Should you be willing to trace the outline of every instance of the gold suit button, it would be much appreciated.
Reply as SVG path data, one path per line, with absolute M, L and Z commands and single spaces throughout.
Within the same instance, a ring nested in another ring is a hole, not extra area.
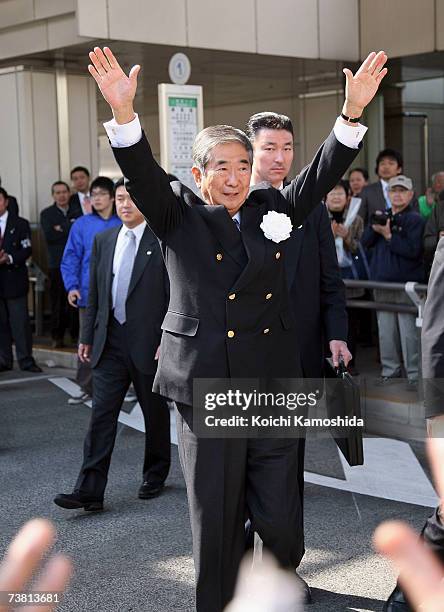
M 268 334 L 270 330 L 271 329 L 267 328 L 263 330 L 264 335 L 265 334 Z
M 266 297 L 266 301 L 267 300 L 271 299 L 272 295 L 272 293 L 267 293 L 265 297 Z
M 221 261 L 223 259 L 223 255 L 221 253 L 217 253 L 216 257 L 217 261 Z
M 229 338 L 233 338 L 235 336 L 235 332 L 233 330 L 229 330 L 227 333 L 227 335 Z
M 280 252 L 276 252 L 275 257 L 277 259 L 279 259 L 281 257 L 281 253 Z
M 233 293 L 228 296 L 230 300 L 234 300 L 236 298 L 236 294 L 234 293 Z

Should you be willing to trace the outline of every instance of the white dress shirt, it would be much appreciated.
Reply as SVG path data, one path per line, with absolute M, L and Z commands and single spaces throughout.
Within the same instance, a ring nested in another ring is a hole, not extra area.
M 0 217 L 0 237 L 4 239 L 9 212 L 7 209 L 6 212 L 1 216 Z M 13 264 L 13 258 L 9 253 L 8 255 L 9 261 L 9 265 Z M 3 246 L 2 249 L 0 250 L 3 250 Z
M 84 206 L 84 201 L 85 197 L 91 198 L 90 197 L 90 192 L 88 191 L 87 193 L 77 192 L 77 196 L 78 195 L 81 208 L 84 215 L 88 214 Z
M 388 182 L 382 179 L 380 179 L 380 182 L 382 187 L 383 193 L 386 203 L 387 208 L 391 209 L 392 206 L 391 203 L 388 193 Z
M 116 296 L 117 287 L 118 271 L 120 267 L 123 252 L 127 244 L 128 238 L 125 233 L 130 229 L 124 225 L 122 225 L 117 238 L 113 260 L 113 270 L 112 293 L 112 304 L 114 309 Z M 136 257 L 138 250 L 146 225 L 146 221 L 145 220 L 137 226 L 130 230 L 135 234 L 136 244 Z
M 103 124 L 112 146 L 118 148 L 128 147 L 133 145 L 140 141 L 142 134 L 141 125 L 137 113 L 131 122 L 124 124 L 119 124 L 113 119 Z M 359 123 L 354 126 L 345 124 L 339 116 L 335 123 L 333 130 L 337 140 L 347 147 L 357 149 L 368 128 Z
M 8 216 L 10 214 L 9 213 L 7 209 L 4 214 L 1 216 L 0 217 L 0 235 L 3 239 L 5 233 Z

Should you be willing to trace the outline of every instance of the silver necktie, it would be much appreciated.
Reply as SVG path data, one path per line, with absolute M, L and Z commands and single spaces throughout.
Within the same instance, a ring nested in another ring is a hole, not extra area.
M 114 318 L 121 324 L 125 323 L 126 319 L 126 301 L 132 272 L 136 254 L 136 236 L 132 230 L 127 230 L 125 234 L 127 238 L 127 243 L 122 254 L 120 267 L 118 273 L 114 311 Z

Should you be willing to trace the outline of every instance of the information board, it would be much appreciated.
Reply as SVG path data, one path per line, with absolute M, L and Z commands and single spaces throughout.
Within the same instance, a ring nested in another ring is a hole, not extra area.
M 191 173 L 192 161 L 192 145 L 197 134 L 203 127 L 202 86 L 167 84 L 159 84 L 158 88 L 159 94 L 159 110 L 161 157 L 161 165 L 166 171 L 174 175 L 183 183 L 195 190 L 195 184 Z

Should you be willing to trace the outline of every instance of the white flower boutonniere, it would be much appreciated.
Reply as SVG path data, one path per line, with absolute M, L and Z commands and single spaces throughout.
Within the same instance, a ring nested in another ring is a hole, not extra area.
M 293 227 L 290 219 L 286 214 L 273 211 L 269 211 L 264 217 L 260 226 L 266 238 L 272 240 L 273 242 L 278 243 L 289 238 Z

